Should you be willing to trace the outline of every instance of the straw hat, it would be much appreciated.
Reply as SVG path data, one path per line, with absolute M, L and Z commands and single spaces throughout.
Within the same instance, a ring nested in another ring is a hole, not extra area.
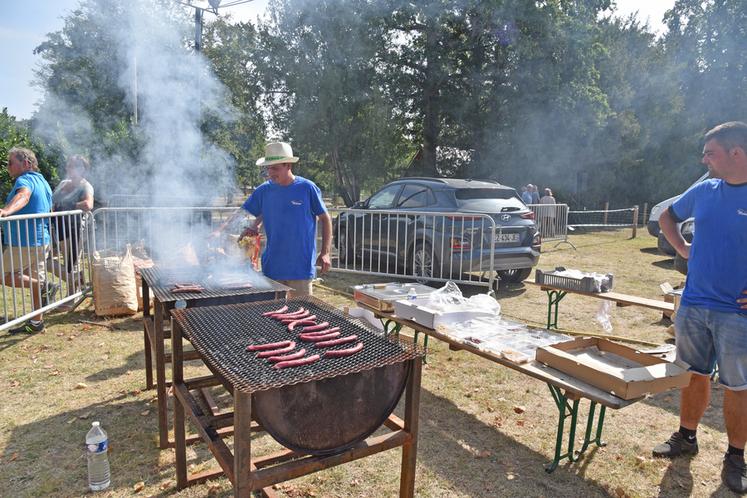
M 290 144 L 283 142 L 274 142 L 266 145 L 265 150 L 265 156 L 256 161 L 256 165 L 261 167 L 284 163 L 295 163 L 300 159 L 293 156 L 293 152 Z

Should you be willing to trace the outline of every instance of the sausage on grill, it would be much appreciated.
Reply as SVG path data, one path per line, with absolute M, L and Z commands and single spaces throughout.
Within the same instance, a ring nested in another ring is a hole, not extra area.
M 357 340 L 357 335 L 350 335 L 352 336 L 347 336 L 336 339 L 328 340 L 323 341 L 315 343 L 315 347 L 320 348 L 335 346 L 336 345 L 349 343 Z
M 340 332 L 334 332 L 322 335 L 318 334 L 300 334 L 299 339 L 306 342 L 313 342 L 330 340 L 340 336 Z
M 301 358 L 306 354 L 306 349 L 304 348 L 296 352 L 286 355 L 278 356 L 270 356 L 268 359 L 269 361 L 274 363 L 293 360 Z
M 288 353 L 296 347 L 296 343 L 293 341 L 291 341 L 288 346 L 281 348 L 272 350 L 268 350 L 262 351 L 257 354 L 257 358 L 261 358 L 275 356 L 286 353 Z
M 358 342 L 354 347 L 346 349 L 333 350 L 329 350 L 324 353 L 324 357 L 342 357 L 349 356 L 358 352 L 363 349 L 363 342 Z
M 286 347 L 291 344 L 291 341 L 283 341 L 279 342 L 260 344 L 255 344 L 247 346 L 246 351 L 260 351 L 276 349 Z
M 296 320 L 293 321 L 288 324 L 288 330 L 292 332 L 295 327 L 296 326 L 302 324 L 315 325 L 316 315 L 312 315 L 307 317 Z
M 327 329 L 318 331 L 308 332 L 307 332 L 305 327 L 300 333 L 300 334 L 310 336 L 328 335 L 329 334 L 340 331 L 340 327 L 334 327 Z
M 298 366 L 309 364 L 315 362 L 320 359 L 320 355 L 317 354 L 304 358 L 276 363 L 272 368 L 279 369 Z
M 287 304 L 285 306 L 273 311 L 266 312 L 261 315 L 266 316 L 272 316 L 277 314 L 281 314 L 285 313 L 288 309 L 288 308 Z
M 322 323 L 317 325 L 309 326 L 304 326 L 302 332 L 303 333 L 308 333 L 317 331 L 321 331 L 327 327 L 329 326 L 329 322 L 324 322 Z

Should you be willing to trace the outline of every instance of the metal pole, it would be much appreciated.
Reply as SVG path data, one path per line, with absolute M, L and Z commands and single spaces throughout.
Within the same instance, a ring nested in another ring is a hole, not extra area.
M 202 25 L 203 11 L 199 8 L 195 7 L 195 49 L 197 52 L 201 51 Z

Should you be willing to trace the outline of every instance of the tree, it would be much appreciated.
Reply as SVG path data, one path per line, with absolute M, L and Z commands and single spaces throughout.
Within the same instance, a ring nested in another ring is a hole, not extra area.
M 302 172 L 308 172 L 323 185 L 335 188 L 347 206 L 358 200 L 362 189 L 367 186 L 377 186 L 388 177 L 395 175 L 407 156 L 407 146 L 394 123 L 394 110 L 384 97 L 378 82 L 375 65 L 377 50 L 383 42 L 383 34 L 376 14 L 375 3 L 364 0 L 327 0 L 312 2 L 296 0 L 283 0 L 271 5 L 271 20 L 260 28 L 255 64 L 265 92 L 264 104 L 270 111 L 273 129 L 290 140 L 304 160 L 300 165 Z

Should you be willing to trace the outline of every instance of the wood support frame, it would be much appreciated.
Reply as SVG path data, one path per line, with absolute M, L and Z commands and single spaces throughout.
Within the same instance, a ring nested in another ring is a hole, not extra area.
M 174 421 L 177 489 L 181 489 L 224 474 L 233 484 L 235 497 L 249 497 L 253 491 L 260 491 L 263 496 L 276 496 L 272 485 L 398 447 L 403 447 L 402 455 L 399 497 L 410 498 L 414 497 L 422 362 L 419 357 L 412 360 L 405 390 L 406 395 L 404 421 L 392 413 L 383 425 L 392 431 L 378 436 L 371 436 L 345 451 L 331 455 L 323 456 L 303 455 L 288 449 L 269 455 L 252 458 L 250 433 L 261 429 L 251 418 L 252 395 L 235 389 L 233 393 L 234 407 L 232 414 L 224 413 L 218 416 L 203 413 L 189 389 L 190 380 L 184 380 L 183 367 L 182 329 L 175 320 L 172 325 L 173 363 L 173 382 L 175 398 Z M 188 475 L 187 471 L 186 450 L 187 443 L 185 423 L 188 417 L 220 466 L 220 470 L 214 470 Z M 233 454 L 223 440 L 224 434 L 215 429 L 215 421 L 219 417 L 226 422 L 230 414 L 233 418 L 234 450 Z

